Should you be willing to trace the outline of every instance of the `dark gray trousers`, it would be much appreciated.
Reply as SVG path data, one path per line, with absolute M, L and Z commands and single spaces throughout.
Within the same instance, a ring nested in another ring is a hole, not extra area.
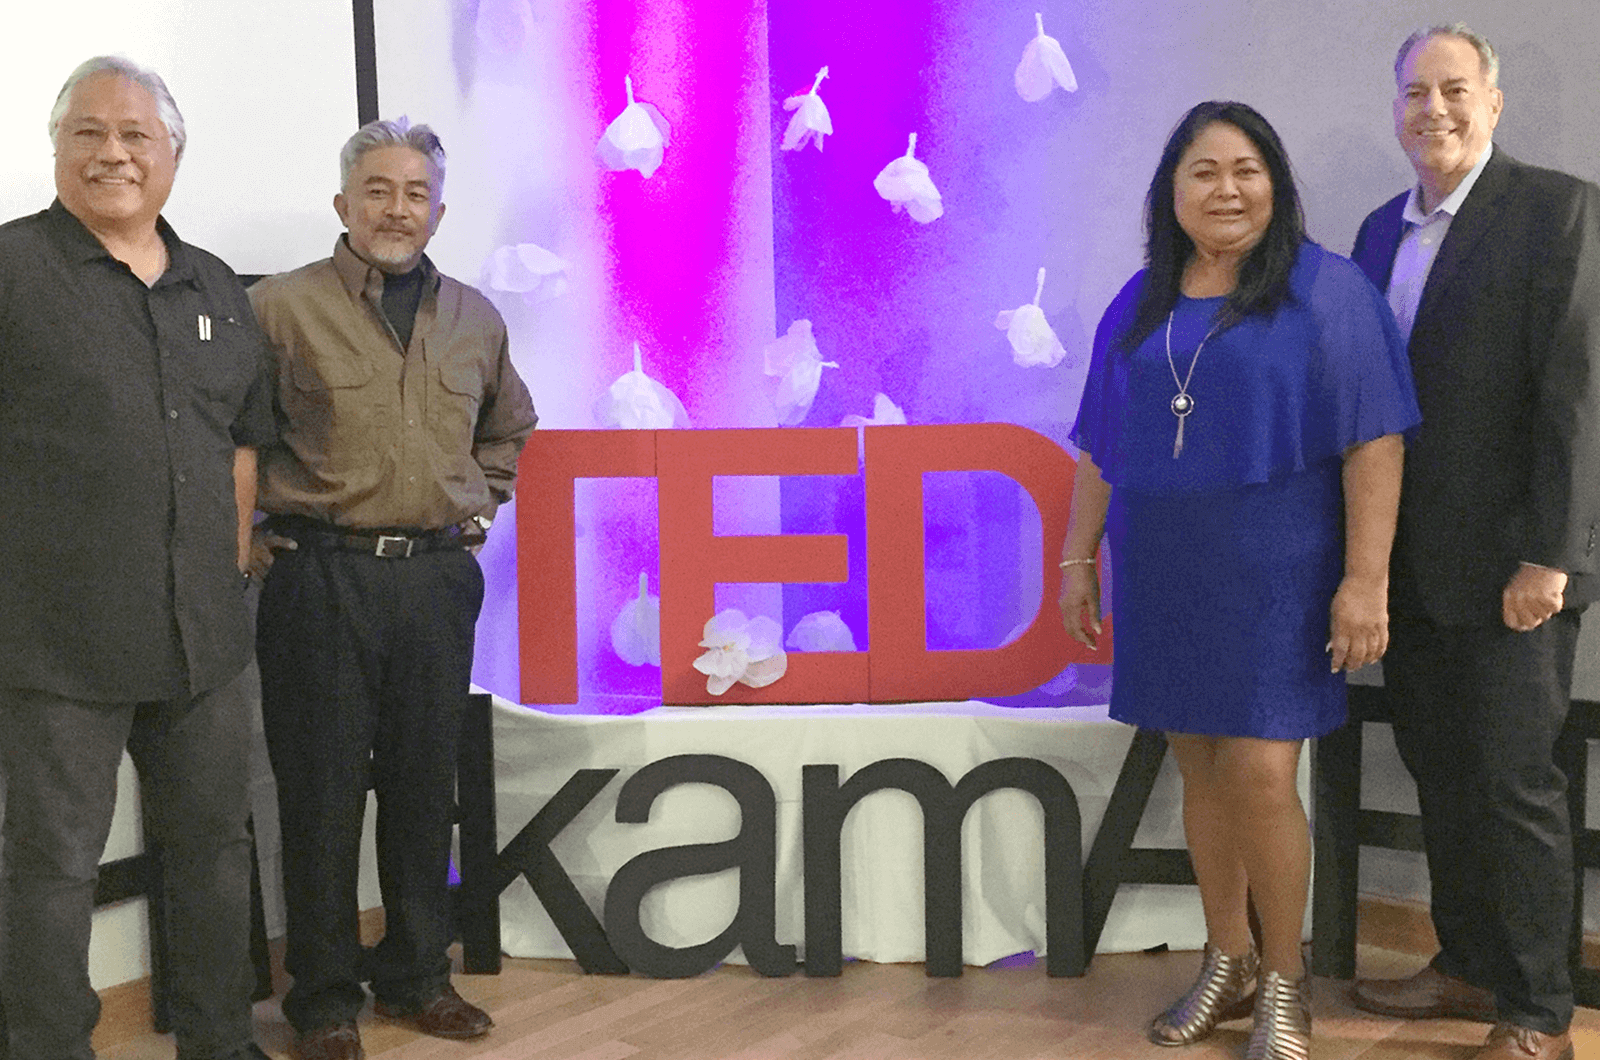
M 101 1009 L 87 972 L 95 884 L 115 805 L 118 768 L 125 748 L 139 771 L 146 832 L 162 847 L 172 1011 L 179 1060 L 223 1057 L 248 1047 L 253 1041 L 251 994 L 255 982 L 249 959 L 250 844 L 247 830 L 250 715 L 241 676 L 193 699 L 137 703 L 90 703 L 30 690 L 0 689 L 0 760 L 6 787 L 1 905 L 6 940 L 0 969 L 11 1060 L 92 1060 L 91 1034 Z
M 1573 1000 L 1568 960 L 1574 893 L 1572 838 L 1566 799 L 1566 777 L 1554 763 L 1554 746 L 1567 716 L 1579 622 L 1577 611 L 1562 612 L 1531 633 L 1517 633 L 1503 626 L 1438 627 L 1402 604 L 1392 614 L 1390 648 L 1384 660 L 1385 683 L 1392 693 L 1395 738 L 1401 756 L 1417 783 L 1431 884 L 1431 912 L 1441 946 L 1440 969 L 1494 992 L 1501 1018 L 1547 1033 L 1564 1031 L 1572 1018 Z

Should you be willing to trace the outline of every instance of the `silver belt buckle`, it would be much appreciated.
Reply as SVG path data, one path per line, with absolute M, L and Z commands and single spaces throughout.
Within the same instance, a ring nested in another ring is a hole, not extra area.
M 382 558 L 411 558 L 414 539 L 402 536 L 378 535 L 375 556 Z

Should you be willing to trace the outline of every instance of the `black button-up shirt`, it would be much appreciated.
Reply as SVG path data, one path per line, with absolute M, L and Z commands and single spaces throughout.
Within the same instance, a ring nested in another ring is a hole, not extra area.
M 274 437 L 267 349 L 238 278 L 220 259 L 182 242 L 164 221 L 157 222 L 171 262 L 152 288 L 145 285 L 57 201 L 47 210 L 0 226 L 0 686 L 36 689 L 90 701 L 143 701 L 199 694 L 235 676 L 248 660 L 252 638 L 236 563 L 237 517 L 232 474 L 235 447 L 267 445 Z

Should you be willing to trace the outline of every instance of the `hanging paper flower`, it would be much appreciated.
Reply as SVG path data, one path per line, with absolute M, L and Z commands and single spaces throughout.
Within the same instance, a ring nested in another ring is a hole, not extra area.
M 1046 271 L 1042 266 L 1038 271 L 1036 291 L 1032 304 L 999 313 L 995 327 L 1005 331 L 1013 351 L 1013 361 L 1020 366 L 1055 367 L 1065 357 L 1065 350 L 1039 307 Z
M 911 133 L 906 154 L 892 161 L 874 178 L 874 186 L 882 198 L 890 202 L 896 212 L 905 209 L 915 221 L 926 224 L 942 215 L 943 211 L 941 196 L 931 179 L 927 166 L 914 157 L 917 134 Z
M 694 668 L 708 677 L 706 690 L 713 695 L 722 695 L 736 682 L 757 688 L 771 684 L 787 672 L 787 656 L 780 644 L 782 629 L 774 620 L 765 616 L 748 617 L 739 609 L 729 609 L 719 613 L 706 623 L 700 645 L 708 650 L 693 662 Z
M 829 67 L 823 66 L 817 75 L 810 92 L 787 97 L 783 103 L 784 109 L 796 111 L 788 125 L 781 144 L 781 150 L 800 150 L 809 142 L 814 143 L 819 152 L 823 149 L 825 136 L 832 135 L 833 131 L 830 115 L 818 92 L 821 83 L 829 74 Z
M 660 599 L 648 592 L 648 574 L 642 571 L 639 577 L 639 591 L 637 596 L 624 605 L 612 623 L 610 632 L 613 649 L 623 661 L 633 666 L 660 665 Z
M 810 320 L 797 320 L 792 323 L 786 334 L 769 343 L 764 350 L 764 373 L 779 379 L 774 401 L 780 426 L 799 425 L 807 416 L 815 399 L 824 367 L 839 368 L 836 362 L 822 360 L 812 332 Z
M 675 428 L 689 428 L 691 424 L 687 411 L 673 392 L 644 373 L 639 343 L 633 344 L 634 368 L 613 382 L 600 402 L 598 417 L 603 426 L 652 430 Z
M 481 0 L 477 11 L 475 34 L 479 42 L 492 50 L 505 54 L 511 54 L 521 49 L 532 26 L 532 13 L 527 0 Z
M 483 269 L 485 286 L 492 290 L 522 294 L 529 304 L 559 297 L 568 290 L 567 272 L 571 263 L 534 243 L 501 246 L 491 256 Z
M 907 423 L 906 414 L 883 393 L 879 393 L 875 396 L 873 417 L 869 418 L 851 414 L 843 418 L 840 425 L 844 427 L 858 427 L 882 425 L 903 425 Z
M 670 137 L 670 125 L 654 105 L 635 100 L 630 76 L 625 76 L 625 87 L 628 103 L 624 110 L 610 123 L 596 148 L 603 165 L 612 170 L 638 169 L 647 180 L 662 163 L 664 152 Z
M 857 648 L 851 631 L 841 618 L 837 611 L 818 611 L 806 615 L 800 619 L 786 640 L 786 647 L 806 652 L 855 652 Z
M 1036 13 L 1037 34 L 1026 46 L 1014 76 L 1015 87 L 1022 99 L 1028 102 L 1037 102 L 1046 98 L 1058 85 L 1068 92 L 1076 91 L 1078 86 L 1073 70 L 1058 41 L 1044 33 L 1041 13 Z

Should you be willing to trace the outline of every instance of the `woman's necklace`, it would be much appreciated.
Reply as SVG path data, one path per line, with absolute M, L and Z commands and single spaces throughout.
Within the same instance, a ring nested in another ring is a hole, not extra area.
M 1204 344 L 1215 332 L 1215 327 L 1206 333 L 1197 347 L 1185 377 L 1179 380 L 1171 347 L 1171 328 L 1176 309 L 1170 311 L 1166 327 L 1166 355 L 1178 392 L 1171 400 L 1170 407 L 1178 421 L 1172 457 L 1177 460 L 1184 448 L 1184 427 L 1186 418 L 1193 410 L 1195 401 L 1187 391 Z

